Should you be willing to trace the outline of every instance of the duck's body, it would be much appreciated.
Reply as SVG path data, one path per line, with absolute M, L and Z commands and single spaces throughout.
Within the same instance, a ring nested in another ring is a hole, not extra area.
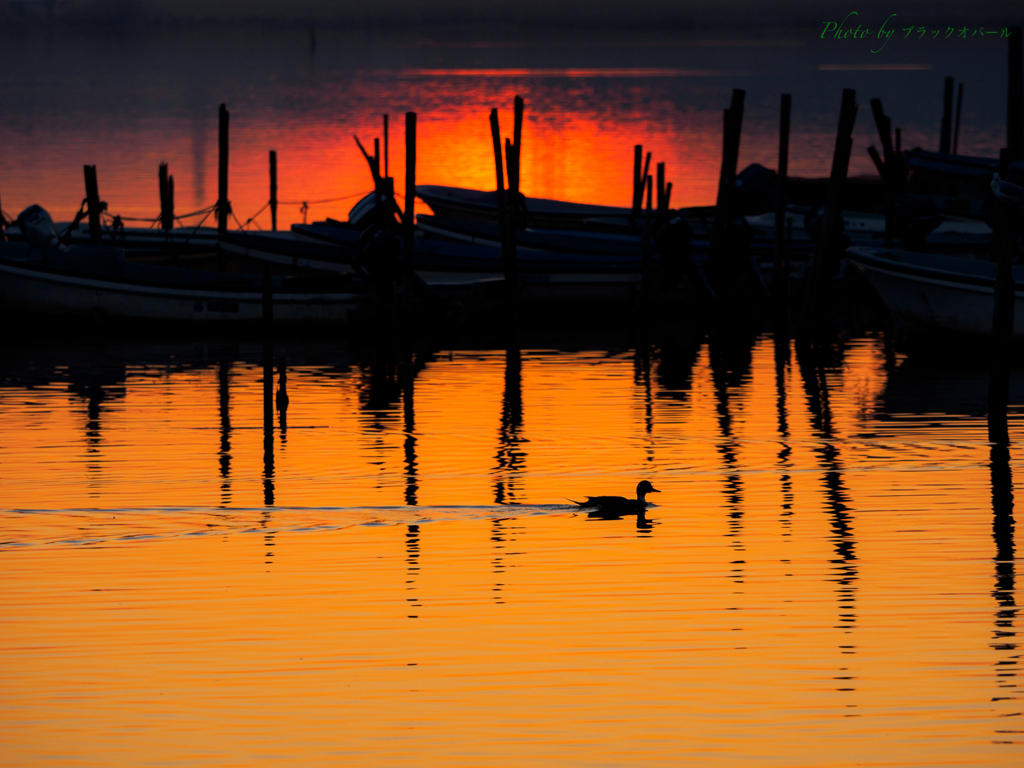
M 575 502 L 579 507 L 600 513 L 602 515 L 613 515 L 636 514 L 644 512 L 647 507 L 646 494 L 660 492 L 652 486 L 649 481 L 644 480 L 637 485 L 637 497 L 633 499 L 617 496 L 609 496 L 587 497 L 586 502 Z

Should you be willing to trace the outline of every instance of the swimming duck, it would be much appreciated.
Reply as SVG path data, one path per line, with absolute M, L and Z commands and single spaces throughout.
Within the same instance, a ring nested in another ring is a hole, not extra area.
M 587 497 L 586 502 L 572 502 L 583 508 L 595 510 L 603 514 L 611 514 L 616 515 L 641 513 L 647 508 L 646 494 L 661 492 L 654 488 L 648 480 L 642 480 L 636 488 L 637 499 L 630 499 L 618 496 L 609 496 Z

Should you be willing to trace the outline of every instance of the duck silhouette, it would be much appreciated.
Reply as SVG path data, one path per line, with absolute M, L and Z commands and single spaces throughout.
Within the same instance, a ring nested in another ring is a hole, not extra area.
M 571 500 L 581 508 L 589 511 L 592 515 L 596 513 L 601 516 L 616 516 L 630 514 L 642 514 L 647 508 L 646 494 L 661 492 L 654 488 L 648 480 L 639 481 L 636 491 L 637 499 L 631 499 L 618 496 L 606 496 L 588 497 L 584 503 Z

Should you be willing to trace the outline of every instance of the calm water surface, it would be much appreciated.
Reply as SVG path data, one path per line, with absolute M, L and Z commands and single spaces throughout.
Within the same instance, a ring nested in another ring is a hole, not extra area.
M 666 766 L 673 765 L 1020 765 L 1024 729 L 1019 683 L 1013 506 L 1023 430 L 1014 422 L 1009 456 L 986 443 L 984 371 L 931 366 L 891 353 L 881 337 L 854 338 L 824 360 L 802 358 L 767 334 L 732 338 L 682 334 L 653 343 L 624 339 L 491 349 L 395 348 L 283 342 L 265 359 L 261 345 L 171 343 L 9 347 L 2 364 L 0 462 L 0 763 L 7 765 L 470 765 Z M 576 512 L 566 499 L 630 492 L 642 477 L 663 491 L 646 517 L 596 521 Z

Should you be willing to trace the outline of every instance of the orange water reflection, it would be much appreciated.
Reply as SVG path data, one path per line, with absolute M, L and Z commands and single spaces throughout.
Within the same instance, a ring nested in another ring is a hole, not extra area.
M 420 351 L 407 358 L 382 351 L 326 365 L 300 346 L 277 348 L 286 363 L 287 409 L 275 404 L 269 432 L 264 421 L 263 369 L 247 349 L 177 351 L 173 362 L 80 364 L 33 367 L 33 387 L 0 388 L 7 438 L 0 446 L 4 503 L 0 529 L 5 566 L 0 570 L 3 752 L 10 764 L 247 764 L 274 756 L 293 764 L 618 764 L 940 764 L 1011 765 L 1020 739 L 1012 724 L 1019 711 L 1011 528 L 993 526 L 993 482 L 983 420 L 928 405 L 914 416 L 892 411 L 900 396 L 922 392 L 890 372 L 880 339 L 858 339 L 822 368 L 762 335 L 748 346 L 714 336 L 622 351 Z M 566 496 L 629 492 L 638 477 L 651 477 L 662 492 L 646 520 L 590 521 L 562 505 Z M 268 470 L 276 504 L 265 508 Z

